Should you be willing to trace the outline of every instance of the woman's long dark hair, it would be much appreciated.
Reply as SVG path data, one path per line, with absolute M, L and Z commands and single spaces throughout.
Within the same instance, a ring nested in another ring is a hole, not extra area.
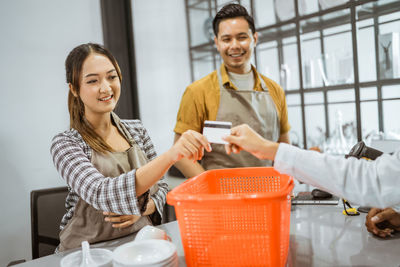
M 116 60 L 110 52 L 101 45 L 92 43 L 86 43 L 88 44 L 83 44 L 76 47 L 71 51 L 65 61 L 66 75 L 66 79 L 67 83 L 71 84 L 77 96 L 74 96 L 70 89 L 68 96 L 68 106 L 70 117 L 70 127 L 75 129 L 80 133 L 82 137 L 89 145 L 93 150 L 103 153 L 114 150 L 94 131 L 94 130 L 90 123 L 85 119 L 85 108 L 80 96 L 80 80 L 83 63 L 90 54 L 95 53 L 106 56 L 113 64 L 117 72 L 120 81 L 122 81 L 122 77 L 120 69 Z

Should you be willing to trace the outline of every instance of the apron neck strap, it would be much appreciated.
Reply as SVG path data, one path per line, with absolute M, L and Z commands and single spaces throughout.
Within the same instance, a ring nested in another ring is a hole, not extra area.
M 111 113 L 111 117 L 119 131 L 120 131 L 127 140 L 131 146 L 134 146 L 136 143 L 133 138 L 129 132 L 126 128 L 124 124 L 120 121 L 119 117 L 113 112 Z
M 223 87 L 221 74 L 220 69 L 221 68 L 217 68 L 217 75 L 219 83 L 219 87 L 221 91 Z
M 265 83 L 265 82 L 261 76 L 257 71 L 256 74 L 257 74 L 261 84 L 261 86 L 263 90 L 263 91 L 268 92 L 268 88 Z M 221 73 L 220 68 L 217 68 L 217 75 L 219 83 L 220 90 L 222 90 L 222 88 L 225 88 L 223 84 L 222 83 L 222 77 Z M 253 72 L 253 67 L 252 70 Z

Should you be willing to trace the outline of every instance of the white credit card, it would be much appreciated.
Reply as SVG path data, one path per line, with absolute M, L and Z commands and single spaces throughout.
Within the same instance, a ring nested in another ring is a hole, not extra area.
M 223 136 L 226 136 L 231 134 L 231 130 L 232 124 L 231 122 L 217 121 L 210 121 L 206 120 L 204 123 L 203 134 L 207 139 L 210 143 L 223 144 L 227 144 L 227 142 L 223 140 L 222 139 Z

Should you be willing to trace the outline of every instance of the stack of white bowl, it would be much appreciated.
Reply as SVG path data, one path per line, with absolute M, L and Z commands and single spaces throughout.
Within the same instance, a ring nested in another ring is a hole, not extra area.
M 150 239 L 148 240 L 143 240 L 127 243 L 116 248 L 113 253 L 113 259 L 114 267 L 130 267 L 135 266 L 146 267 L 150 266 L 155 267 L 177 267 L 179 262 L 178 261 L 177 250 L 175 245 L 169 241 L 157 239 Z

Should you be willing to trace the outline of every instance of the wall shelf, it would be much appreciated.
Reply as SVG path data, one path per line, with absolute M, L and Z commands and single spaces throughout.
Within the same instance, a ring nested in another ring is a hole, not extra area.
M 400 32 L 400 1 L 392 0 L 354 0 L 323 10 L 316 0 L 299 1 L 293 0 L 294 12 L 293 16 L 281 22 L 275 11 L 274 0 L 249 0 L 247 1 L 235 1 L 245 6 L 254 17 L 259 38 L 257 48 L 252 62 L 260 72 L 278 82 L 285 90 L 288 104 L 289 118 L 294 133 L 300 137 L 296 145 L 307 148 L 316 145 L 321 145 L 315 134 L 316 130 L 321 131 L 326 139 L 333 133 L 334 109 L 341 109 L 344 113 L 344 121 L 355 125 L 352 134 L 356 142 L 375 131 L 394 131 L 400 133 L 400 122 L 397 123 L 393 114 L 400 114 L 400 71 L 387 78 L 382 75 L 383 54 L 380 41 L 384 33 Z M 192 80 L 197 80 L 214 70 L 220 63 L 220 58 L 213 41 L 204 34 L 204 21 L 214 16 L 217 10 L 227 1 L 209 0 L 186 0 L 186 7 Z M 313 3 L 316 9 L 299 15 L 303 10 L 298 6 L 300 2 Z M 308 102 L 310 97 L 316 97 L 321 100 L 317 104 Z M 400 65 L 400 60 L 392 59 L 394 64 Z M 267 10 L 275 14 L 266 14 Z M 364 98 L 368 93 L 368 99 Z

